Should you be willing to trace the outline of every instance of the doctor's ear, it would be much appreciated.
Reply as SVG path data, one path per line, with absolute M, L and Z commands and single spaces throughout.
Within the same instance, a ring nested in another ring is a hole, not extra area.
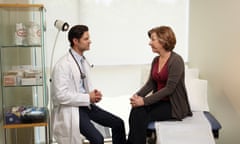
M 73 42 L 74 44 L 79 43 L 79 39 L 75 38 L 73 38 Z

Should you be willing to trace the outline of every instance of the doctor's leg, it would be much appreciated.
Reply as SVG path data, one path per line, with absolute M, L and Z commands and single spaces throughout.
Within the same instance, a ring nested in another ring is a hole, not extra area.
M 106 111 L 95 105 L 92 105 L 92 108 L 89 116 L 90 116 L 93 121 L 101 125 L 106 127 L 110 127 L 112 131 L 112 143 L 115 144 L 125 144 L 126 140 L 126 137 L 124 123 L 122 119 Z
M 80 130 L 81 134 L 85 136 L 88 141 L 89 139 L 90 144 L 104 144 L 104 139 L 102 135 L 96 128 L 92 122 L 91 124 L 91 117 L 90 119 L 89 114 L 91 110 L 87 107 L 79 107 L 80 121 Z

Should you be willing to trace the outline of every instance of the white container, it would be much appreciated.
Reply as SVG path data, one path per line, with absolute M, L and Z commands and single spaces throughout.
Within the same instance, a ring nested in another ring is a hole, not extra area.
M 35 22 L 29 22 L 27 32 L 27 40 L 29 45 L 40 45 L 41 43 L 41 32 L 39 24 L 38 24 Z
M 15 36 L 14 34 L 15 38 L 15 44 L 18 45 L 22 45 L 26 44 L 27 33 L 26 26 L 22 23 L 16 23 Z

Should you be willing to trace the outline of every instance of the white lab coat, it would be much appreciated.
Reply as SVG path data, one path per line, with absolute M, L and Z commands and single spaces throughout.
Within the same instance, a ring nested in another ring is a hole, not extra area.
M 70 53 L 68 53 L 64 56 L 56 63 L 52 73 L 51 92 L 51 96 L 53 101 L 52 124 L 52 129 L 53 135 L 56 140 L 59 144 L 82 144 L 83 137 L 80 133 L 79 124 L 79 113 L 78 106 L 89 106 L 90 102 L 89 94 L 84 94 L 79 92 L 80 84 L 81 79 L 79 70 L 75 62 Z M 89 73 L 89 68 L 85 62 L 86 72 L 87 77 Z M 89 77 L 88 76 L 88 85 L 90 91 L 92 88 Z

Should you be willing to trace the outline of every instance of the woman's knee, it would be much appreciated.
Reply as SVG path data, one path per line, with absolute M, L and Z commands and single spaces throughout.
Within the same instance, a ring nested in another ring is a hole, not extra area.
M 146 116 L 147 114 L 145 109 L 142 107 L 137 107 L 139 108 L 134 108 L 131 110 L 130 117 L 139 118 L 147 117 Z

